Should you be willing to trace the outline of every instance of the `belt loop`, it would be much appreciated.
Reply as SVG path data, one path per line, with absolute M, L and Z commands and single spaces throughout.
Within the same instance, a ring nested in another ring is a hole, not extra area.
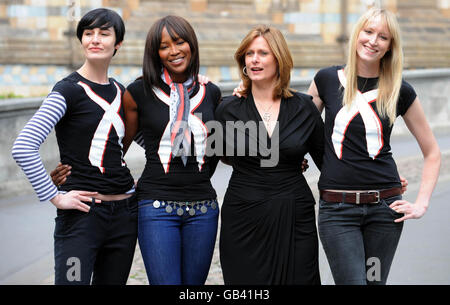
M 129 200 L 132 196 L 128 198 L 126 198 L 126 205 L 128 212 L 130 209 L 129 201 L 131 200 Z
M 126 198 L 127 200 L 126 202 L 128 211 L 131 211 L 133 207 L 132 203 L 135 201 L 134 199 L 136 195 L 136 193 L 133 193 L 130 197 Z
M 346 201 L 346 193 L 345 192 L 341 194 L 343 194 L 343 203 L 347 202 Z
M 355 194 L 356 197 L 355 202 L 356 204 L 360 204 L 360 194 L 361 193 L 357 192 Z

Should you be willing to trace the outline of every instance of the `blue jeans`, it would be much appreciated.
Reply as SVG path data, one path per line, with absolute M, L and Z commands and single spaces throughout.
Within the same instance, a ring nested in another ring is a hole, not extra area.
M 143 200 L 138 203 L 139 207 L 138 218 L 138 239 L 148 278 L 150 285 L 203 285 L 207 278 L 215 245 L 218 223 L 219 207 L 216 200 L 209 201 L 209 205 L 205 205 L 203 209 L 195 209 L 195 215 L 191 216 L 186 206 L 182 207 L 183 215 L 179 216 L 177 206 L 169 214 L 166 210 L 167 203 L 160 201 L 159 205 L 154 205 L 154 200 Z M 211 208 L 211 202 L 214 202 L 215 208 Z M 206 206 L 207 210 L 203 213 Z
M 336 285 L 382 285 L 386 282 L 393 258 L 399 241 L 403 226 L 403 222 L 395 223 L 394 220 L 403 216 L 388 207 L 393 202 L 402 198 L 400 195 L 389 198 L 383 199 L 378 203 L 374 204 L 332 203 L 319 200 L 319 216 L 318 221 L 319 235 L 331 269 L 333 276 Z

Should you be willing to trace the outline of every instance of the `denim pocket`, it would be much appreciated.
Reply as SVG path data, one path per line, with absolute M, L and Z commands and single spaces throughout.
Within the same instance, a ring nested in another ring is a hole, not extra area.
M 142 200 L 138 201 L 138 212 L 137 216 L 139 220 L 139 221 L 150 220 L 155 220 L 162 216 L 168 215 L 167 214 L 165 210 L 165 209 L 160 207 L 159 205 L 157 209 L 154 205 L 155 200 L 151 200 L 145 199 L 146 200 Z
M 139 201 L 138 202 L 138 207 L 139 209 L 142 208 L 149 206 L 153 206 L 153 202 L 156 200 L 141 200 Z
M 322 210 L 336 210 L 341 208 L 343 204 L 342 202 L 328 202 L 321 199 L 319 201 L 319 208 Z
M 79 210 L 73 209 L 66 210 L 58 209 L 57 212 L 57 216 L 55 219 L 55 228 L 54 237 L 64 237 L 70 235 L 80 222 L 84 221 L 87 217 L 93 213 L 93 205 L 88 212 L 84 212 Z
M 395 196 L 383 199 L 380 200 L 381 205 L 388 209 L 391 213 L 391 214 L 397 218 L 397 217 L 405 215 L 402 213 L 398 213 L 390 207 L 391 204 L 396 201 L 402 199 L 402 195 L 398 195 L 396 196 Z
M 76 219 L 84 217 L 92 213 L 94 206 L 91 206 L 88 212 L 81 211 L 77 209 L 57 209 L 57 217 L 54 219 L 64 221 L 67 219 Z

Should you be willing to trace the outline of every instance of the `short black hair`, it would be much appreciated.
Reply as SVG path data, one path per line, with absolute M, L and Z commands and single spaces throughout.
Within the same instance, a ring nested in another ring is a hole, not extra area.
M 163 85 L 163 81 L 161 78 L 161 74 L 163 67 L 159 54 L 159 50 L 162 38 L 162 31 L 165 27 L 173 40 L 179 37 L 189 44 L 191 52 L 191 60 L 186 71 L 186 75 L 196 80 L 199 72 L 199 68 L 200 64 L 199 59 L 199 50 L 197 38 L 194 30 L 187 20 L 179 16 L 168 15 L 156 21 L 149 30 L 144 51 L 143 66 L 143 78 L 147 89 L 153 86 L 161 87 Z
M 83 16 L 79 22 L 77 26 L 76 34 L 81 43 L 84 30 L 88 29 L 101 28 L 106 28 L 113 27 L 115 32 L 116 38 L 115 45 L 116 45 L 123 41 L 125 33 L 125 26 L 123 21 L 121 17 L 114 11 L 109 9 L 103 8 L 99 8 L 90 11 Z M 117 50 L 115 50 L 113 56 L 114 56 Z

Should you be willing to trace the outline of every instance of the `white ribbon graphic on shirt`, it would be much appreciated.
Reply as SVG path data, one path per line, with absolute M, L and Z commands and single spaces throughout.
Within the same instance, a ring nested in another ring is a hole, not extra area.
M 117 91 L 116 95 L 111 105 L 106 101 L 95 93 L 88 85 L 80 81 L 78 83 L 85 91 L 89 98 L 102 108 L 105 112 L 93 136 L 89 153 L 89 159 L 92 165 L 97 166 L 103 174 L 105 171 L 103 164 L 104 154 L 111 129 L 113 126 L 119 138 L 118 144 L 122 147 L 122 141 L 125 131 L 125 127 L 123 121 L 118 113 L 121 106 L 121 91 L 118 85 L 114 81 Z M 126 165 L 122 160 L 122 166 Z
M 199 91 L 190 100 L 190 110 L 188 120 L 188 124 L 194 137 L 194 142 L 197 162 L 200 172 L 204 163 L 204 159 L 206 152 L 206 139 L 208 135 L 208 131 L 205 125 L 201 119 L 193 114 L 196 108 L 201 104 L 204 99 L 205 93 L 205 89 L 204 85 L 199 85 Z M 158 152 L 159 157 L 164 169 L 165 173 L 168 173 L 172 156 L 171 133 L 170 127 L 173 121 L 176 120 L 176 104 L 171 104 L 171 99 L 166 93 L 159 88 L 153 86 L 153 91 L 160 100 L 170 107 L 169 111 L 170 117 L 160 141 Z
M 339 159 L 342 159 L 342 152 L 343 142 L 345 138 L 345 134 L 350 123 L 358 113 L 360 113 L 364 123 L 366 134 L 367 149 L 369 156 L 374 160 L 383 146 L 383 134 L 381 122 L 378 116 L 371 106 L 370 103 L 375 101 L 378 95 L 378 88 L 364 93 L 362 93 L 358 90 L 355 99 L 352 103 L 350 108 L 344 107 L 336 114 L 332 137 L 333 146 L 336 154 Z M 346 78 L 343 70 L 339 70 L 338 73 L 339 80 L 345 89 Z

